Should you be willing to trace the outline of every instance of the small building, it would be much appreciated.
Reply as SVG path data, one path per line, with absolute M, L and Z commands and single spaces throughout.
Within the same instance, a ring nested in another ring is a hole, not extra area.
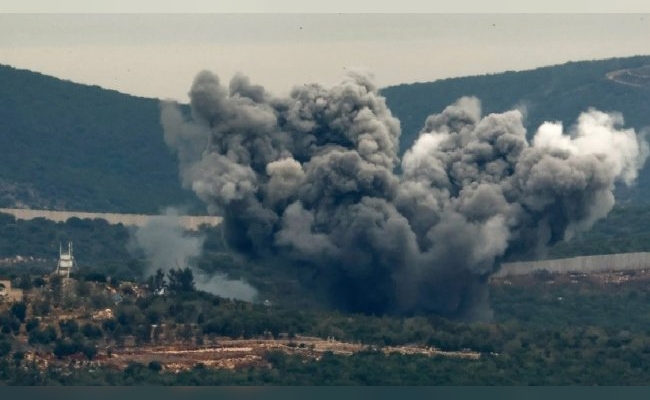
M 74 268 L 76 264 L 74 258 L 72 250 L 72 242 L 69 242 L 67 252 L 64 252 L 62 247 L 60 244 L 59 258 L 55 272 L 55 274 L 69 278 L 70 273 Z
M 0 299 L 3 301 L 10 302 L 10 303 L 22 301 L 23 299 L 23 289 L 13 289 L 11 285 L 11 281 L 7 280 L 0 280 Z

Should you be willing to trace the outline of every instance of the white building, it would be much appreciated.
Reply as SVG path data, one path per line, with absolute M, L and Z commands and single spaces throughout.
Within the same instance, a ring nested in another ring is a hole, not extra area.
M 75 262 L 74 257 L 72 251 L 72 244 L 70 241 L 68 244 L 68 251 L 64 252 L 60 244 L 60 253 L 58 262 L 57 267 L 55 273 L 61 276 L 66 276 L 64 277 L 69 278 L 70 272 L 75 266 Z

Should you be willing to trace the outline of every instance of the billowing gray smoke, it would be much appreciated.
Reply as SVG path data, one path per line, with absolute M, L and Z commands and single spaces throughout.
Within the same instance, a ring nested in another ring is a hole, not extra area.
M 586 229 L 612 209 L 615 182 L 632 183 L 647 156 L 647 145 L 631 130 L 620 129 L 623 117 L 590 110 L 580 116 L 575 129 L 565 135 L 560 124 L 548 123 L 541 126 L 530 144 L 527 140 L 520 110 L 482 116 L 480 102 L 474 98 L 462 98 L 441 113 L 428 118 L 417 142 L 403 157 L 400 176 L 394 172 L 400 161 L 397 154 L 400 127 L 369 78 L 352 74 L 340 84 L 329 89 L 314 84 L 294 88 L 288 98 L 276 98 L 238 74 L 226 89 L 213 73 L 200 72 L 190 90 L 192 118 L 184 118 L 176 104 L 164 103 L 161 111 L 166 143 L 178 152 L 184 186 L 189 187 L 208 205 L 209 211 L 224 216 L 225 236 L 232 250 L 263 260 L 279 259 L 301 268 L 315 269 L 319 285 L 325 285 L 334 305 L 349 310 L 377 313 L 422 311 L 472 319 L 489 318 L 485 280 L 497 267 L 499 260 L 508 253 L 542 248 Z
M 232 280 L 223 274 L 215 274 L 209 277 L 193 265 L 201 254 L 204 237 L 186 234 L 176 217 L 178 213 L 172 209 L 168 209 L 165 214 L 151 219 L 145 226 L 137 228 L 133 233 L 131 247 L 135 249 L 142 249 L 147 259 L 147 264 L 145 269 L 144 276 L 154 275 L 159 268 L 165 273 L 173 269 L 182 269 L 188 267 L 192 270 L 195 281 L 195 288 L 226 298 L 230 298 L 248 301 L 256 300 L 257 290 L 245 282 L 238 280 Z

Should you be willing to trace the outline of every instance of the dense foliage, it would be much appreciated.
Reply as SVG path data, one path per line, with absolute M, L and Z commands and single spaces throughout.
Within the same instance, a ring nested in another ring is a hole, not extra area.
M 561 121 L 566 126 L 572 125 L 579 113 L 593 107 L 606 111 L 617 111 L 623 113 L 627 125 L 640 129 L 650 125 L 650 116 L 647 111 L 650 92 L 647 87 L 636 87 L 613 82 L 605 78 L 608 72 L 629 68 L 636 68 L 650 64 L 650 55 L 592 61 L 569 62 L 564 64 L 516 72 L 512 71 L 486 75 L 443 79 L 432 82 L 405 84 L 385 88 L 381 91 L 394 115 L 400 119 L 402 131 L 401 149 L 410 147 L 428 115 L 439 112 L 462 96 L 476 96 L 481 100 L 484 114 L 507 111 L 516 108 L 525 110 L 526 124 L 530 135 L 543 121 Z
M 113 225 L 102 219 L 87 219 L 71 218 L 64 222 L 56 222 L 40 218 L 29 220 L 18 220 L 11 215 L 0 213 L 0 273 L 11 276 L 20 275 L 24 273 L 41 273 L 54 271 L 59 254 L 59 245 L 67 246 L 68 241 L 72 241 L 78 250 L 75 255 L 78 266 L 87 273 L 96 272 L 130 279 L 139 278 L 142 272 L 142 260 L 134 253 L 129 251 L 130 230 L 121 224 Z
M 519 285 L 496 284 L 491 286 L 491 302 L 495 312 L 494 323 L 464 324 L 427 316 L 398 318 L 344 315 L 328 312 L 291 312 L 279 308 L 228 301 L 193 291 L 166 297 L 155 296 L 136 300 L 127 298 L 115 308 L 116 318 L 99 324 L 62 320 L 58 325 L 30 326 L 30 344 L 51 352 L 62 361 L 77 354 L 91 361 L 101 350 L 99 343 L 119 343 L 131 334 L 142 345 L 158 341 L 156 332 L 146 329 L 149 323 L 173 322 L 179 339 L 194 342 L 214 335 L 241 338 L 275 336 L 288 331 L 290 335 L 336 336 L 342 340 L 376 345 L 349 357 L 325 352 L 318 360 L 272 350 L 264 356 L 269 364 L 230 370 L 208 368 L 200 364 L 190 370 L 177 373 L 165 370 L 156 360 L 146 364 L 132 362 L 124 371 L 105 368 L 61 368 L 53 365 L 43 370 L 24 357 L 24 346 L 15 339 L 17 321 L 10 312 L 0 315 L 0 382 L 7 384 L 38 385 L 133 385 L 140 384 L 185 385 L 517 385 L 580 385 L 645 384 L 650 376 L 650 309 L 648 305 L 650 291 L 644 281 L 634 281 L 619 285 L 601 285 L 585 280 L 578 284 L 562 283 L 554 276 L 540 274 Z M 481 353 L 480 359 L 463 359 L 439 356 L 384 354 L 380 351 L 383 346 L 401 343 L 429 345 L 448 350 L 469 348 Z
M 650 206 L 629 204 L 615 207 L 606 218 L 597 222 L 592 229 L 576 237 L 569 241 L 556 244 L 549 252 L 549 258 L 559 258 L 584 255 L 613 254 L 632 252 L 650 252 L 650 231 L 648 231 L 648 223 L 650 219 Z
M 157 100 L 135 97 L 97 87 L 78 84 L 27 71 L 0 65 L 0 147 L 3 151 L 3 161 L 0 165 L 0 206 L 28 205 L 32 208 L 151 213 L 156 213 L 167 205 L 196 204 L 194 195 L 180 188 L 176 158 L 164 145 Z

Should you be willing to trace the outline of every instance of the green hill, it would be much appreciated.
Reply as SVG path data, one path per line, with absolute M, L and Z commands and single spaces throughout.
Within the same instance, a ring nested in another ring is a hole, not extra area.
M 163 142 L 157 99 L 140 98 L 94 86 L 82 85 L 33 72 L 0 65 L 0 146 L 3 156 L 0 166 L 0 207 L 26 206 L 34 208 L 71 209 L 91 211 L 153 213 L 168 205 L 191 204 L 194 210 L 203 210 L 194 195 L 180 187 L 176 159 Z M 474 95 L 482 100 L 484 113 L 505 111 L 514 107 L 525 107 L 529 132 L 546 120 L 561 121 L 567 126 L 573 123 L 580 112 L 590 107 L 623 113 L 627 125 L 639 130 L 650 125 L 650 88 L 648 76 L 649 55 L 594 61 L 573 62 L 526 71 L 439 80 L 434 82 L 394 86 L 381 89 L 390 108 L 402 123 L 401 151 L 413 143 L 427 116 L 440 111 L 461 96 Z M 618 192 L 624 203 L 645 204 L 650 197 L 650 167 L 645 168 L 635 189 Z
M 439 112 L 462 96 L 476 96 L 482 101 L 483 113 L 501 112 L 515 108 L 525 109 L 528 133 L 532 135 L 538 126 L 545 121 L 560 121 L 567 127 L 573 124 L 580 113 L 591 107 L 604 111 L 616 111 L 623 114 L 626 127 L 633 127 L 639 132 L 650 126 L 650 80 L 648 76 L 650 55 L 592 61 L 570 62 L 565 64 L 518 72 L 507 72 L 489 75 L 444 79 L 433 82 L 408 84 L 384 88 L 381 92 L 386 98 L 388 106 L 396 117 L 401 120 L 402 134 L 400 142 L 402 152 L 413 144 L 428 115 Z M 635 203 L 647 203 L 650 198 L 650 163 L 640 175 L 637 186 L 631 190 L 619 190 L 619 197 Z
M 0 166 L 0 205 L 6 207 L 26 205 L 32 208 L 67 209 L 90 211 L 156 213 L 165 205 L 196 204 L 195 195 L 180 188 L 176 158 L 164 144 L 159 118 L 158 100 L 134 97 L 98 87 L 78 84 L 7 66 L 0 66 L 0 147 L 3 151 Z
M 626 125 L 638 128 L 650 126 L 650 86 L 647 78 L 634 85 L 632 76 L 640 79 L 650 64 L 650 55 L 602 60 L 574 62 L 517 72 L 512 71 L 495 74 L 438 80 L 433 82 L 406 84 L 383 88 L 381 92 L 394 115 L 400 119 L 402 127 L 401 147 L 403 151 L 412 144 L 428 115 L 439 112 L 461 96 L 475 96 L 481 99 L 484 114 L 525 107 L 527 116 L 526 123 L 530 133 L 544 121 L 562 121 L 565 125 L 573 123 L 580 112 L 592 107 L 605 111 L 618 111 L 624 114 Z M 607 73 L 630 69 L 632 73 L 615 75 L 619 80 L 608 79 Z

